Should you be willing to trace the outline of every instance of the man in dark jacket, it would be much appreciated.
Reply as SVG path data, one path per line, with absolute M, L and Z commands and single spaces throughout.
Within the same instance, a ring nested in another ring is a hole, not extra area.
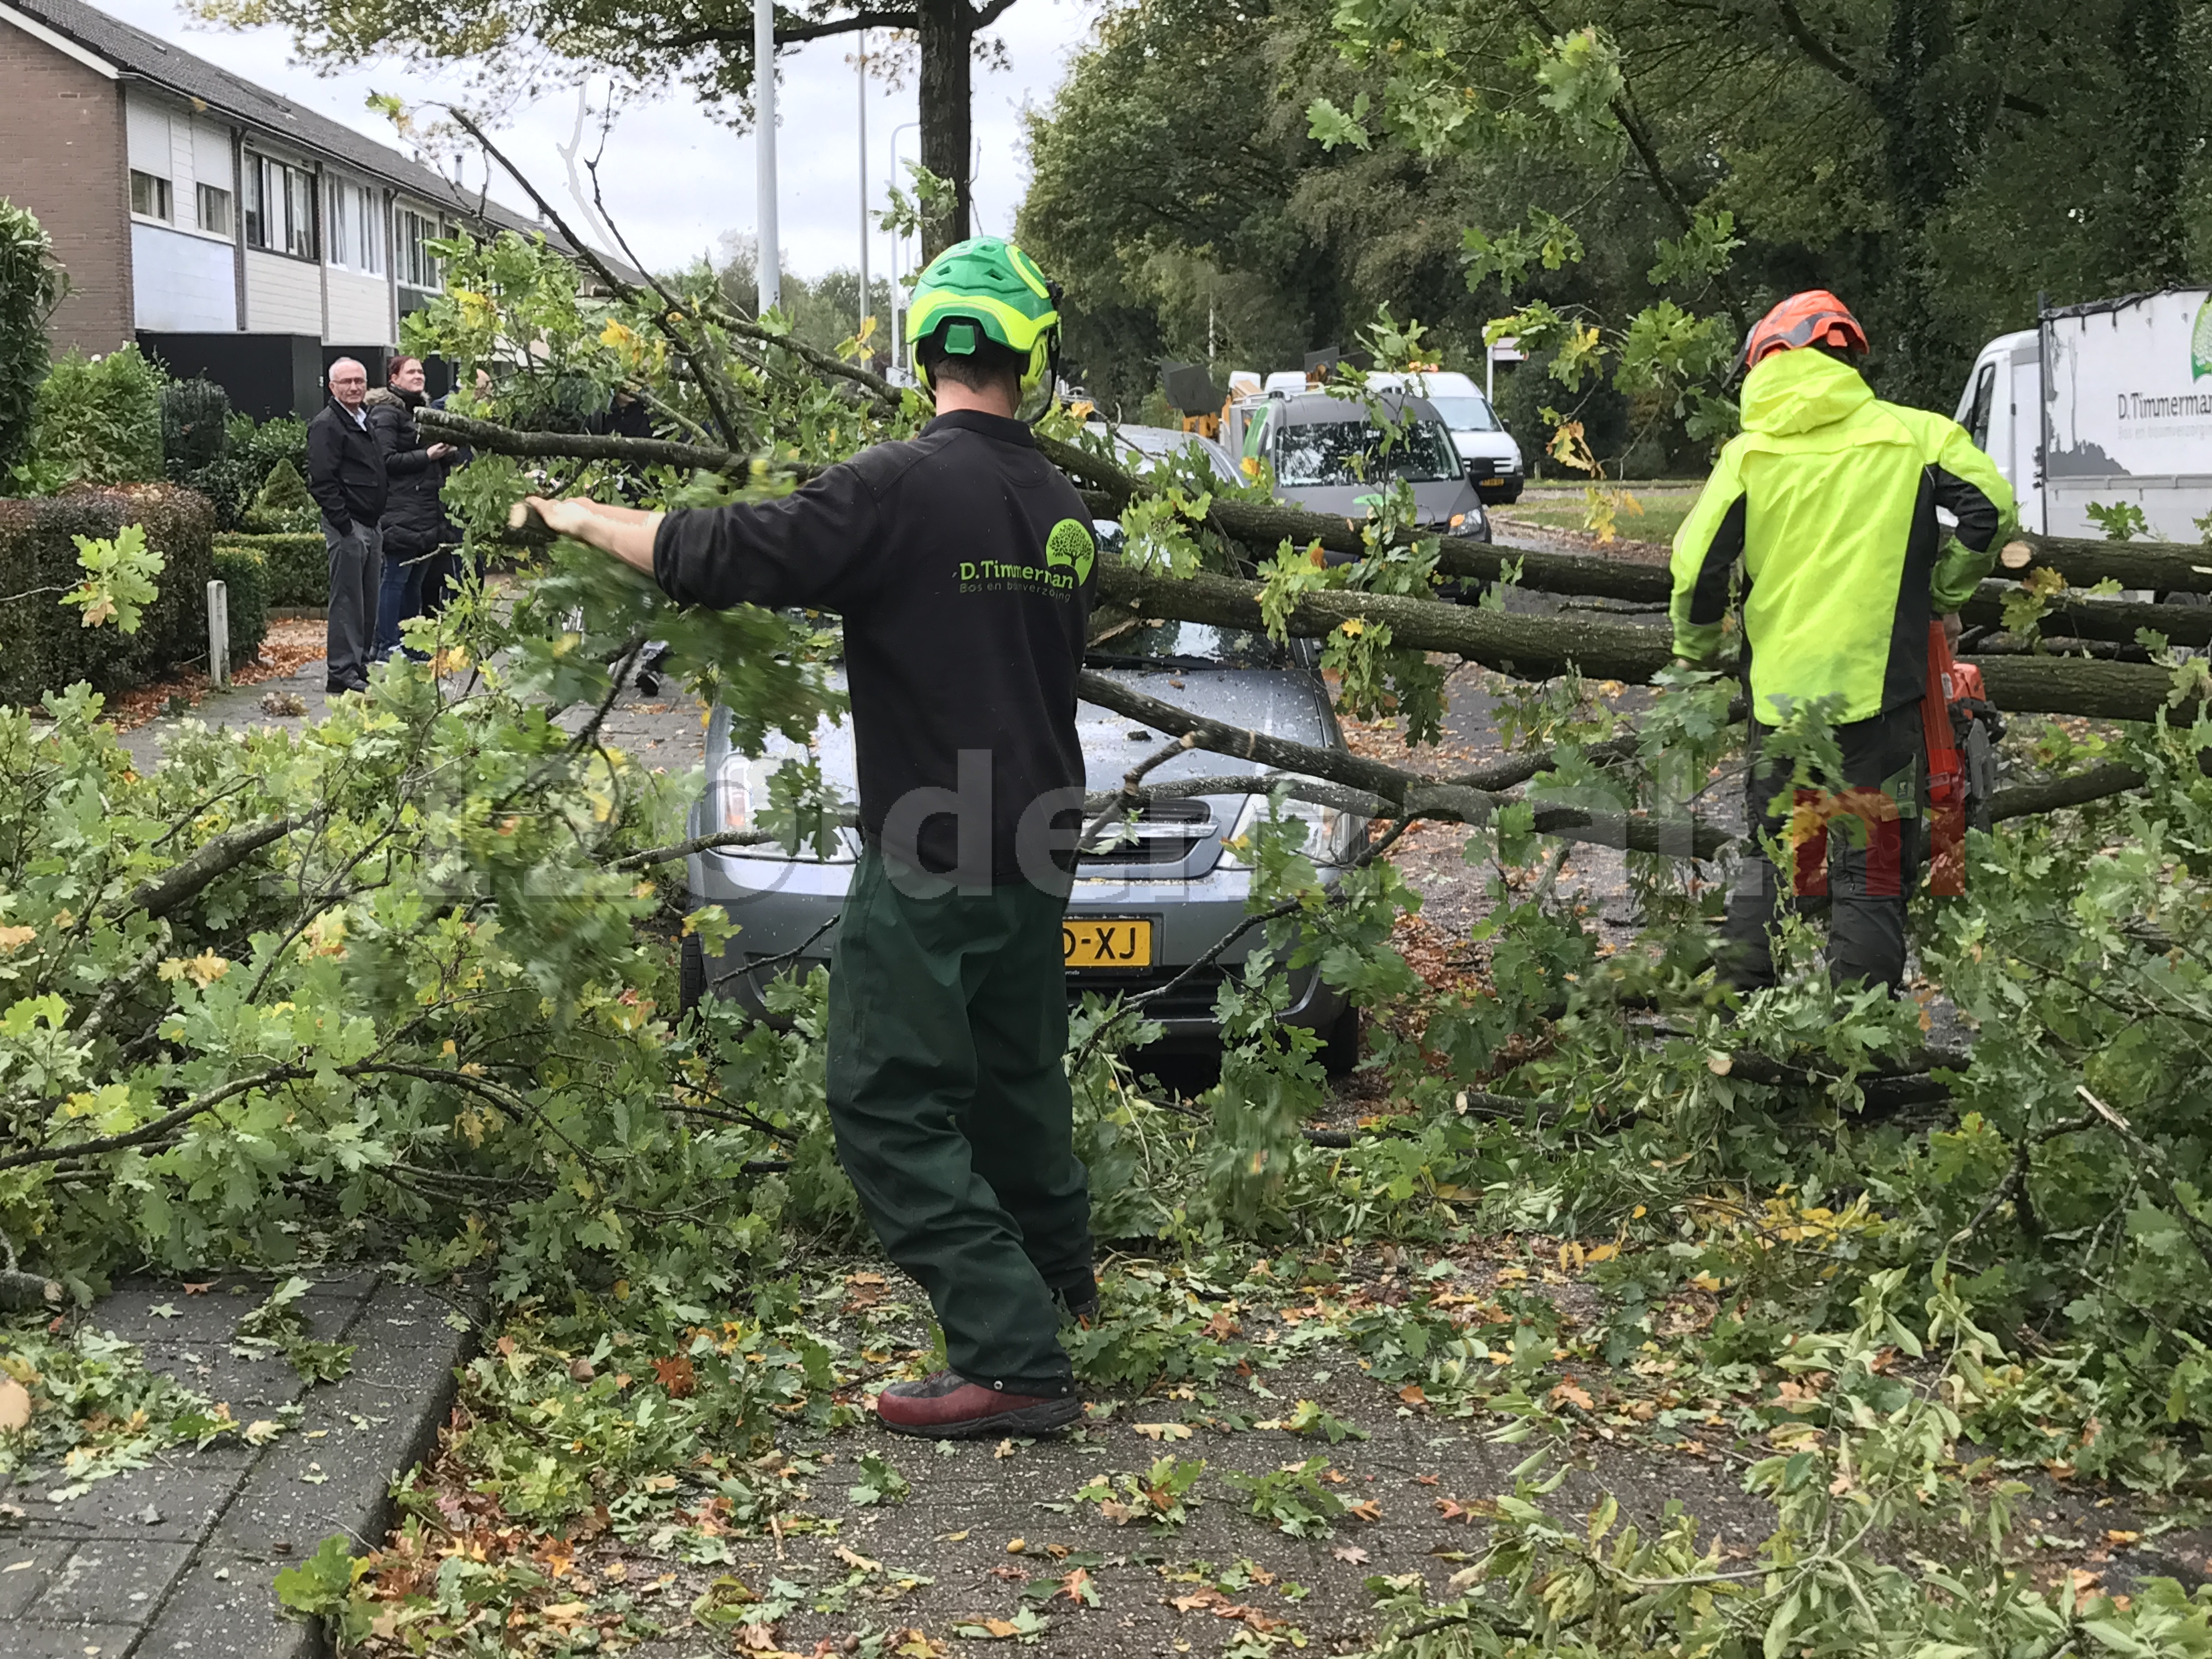
M 365 690 L 371 644 L 375 629 L 381 565 L 379 522 L 386 505 L 388 486 L 384 457 L 367 424 L 364 405 L 368 385 L 366 368 L 356 359 L 342 358 L 332 362 L 328 375 L 330 401 L 310 422 L 307 432 L 308 489 L 319 505 L 329 560 L 330 591 L 325 689 L 331 693 Z
M 925 1286 L 943 1328 L 949 1370 L 882 1390 L 878 1415 L 892 1431 L 946 1439 L 1031 1434 L 1071 1424 L 1080 1412 L 1059 1316 L 1095 1311 L 1086 1170 L 1073 1152 L 1061 930 L 1079 825 L 1084 769 L 1074 717 L 1096 552 L 1087 509 L 1015 416 L 1024 392 L 1045 374 L 1060 319 L 1047 283 L 1024 253 L 993 238 L 948 248 L 919 278 L 908 335 L 936 397 L 937 416 L 915 441 L 879 444 L 777 501 L 666 514 L 532 498 L 546 524 L 651 573 L 674 599 L 706 605 L 815 606 L 841 612 L 856 740 L 864 849 L 846 896 L 831 972 L 827 1093 L 840 1158 L 887 1254 Z
M 387 386 L 368 393 L 365 400 L 368 426 L 384 457 L 390 488 L 380 525 L 383 562 L 374 648 L 375 658 L 385 659 L 401 650 L 401 623 L 430 610 L 430 580 L 444 581 L 446 561 L 442 550 L 450 533 L 440 495 L 454 446 L 441 442 L 422 443 L 413 414 L 425 404 L 425 373 L 418 357 L 396 357 L 387 369 Z

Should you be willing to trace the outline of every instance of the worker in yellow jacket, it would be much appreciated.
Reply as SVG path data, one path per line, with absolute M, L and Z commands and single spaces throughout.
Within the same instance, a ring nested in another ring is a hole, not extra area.
M 1917 874 L 1929 622 L 1957 611 L 1990 568 L 2016 520 L 2012 493 L 1990 461 L 1951 419 L 1877 399 L 1858 370 L 1869 348 L 1863 328 L 1836 295 L 1816 289 L 1783 301 L 1752 329 L 1744 349 L 1741 423 L 1674 541 L 1672 616 L 1676 654 L 1695 665 L 1718 665 L 1733 588 L 1740 589 L 1745 677 L 1749 701 L 1748 817 L 1762 839 L 1729 896 L 1721 957 L 1723 975 L 1743 989 L 1773 982 L 1769 930 L 1780 902 L 1779 881 L 1763 845 L 1796 811 L 1802 828 L 1828 823 L 1828 869 L 1801 887 L 1826 886 L 1832 898 L 1829 965 L 1834 981 L 1901 985 L 1905 964 L 1905 907 Z M 1795 708 L 1821 701 L 1841 750 L 1843 774 L 1818 798 L 1773 805 L 1790 773 L 1760 764 L 1762 738 Z M 1956 532 L 1942 529 L 1938 508 L 1952 514 Z

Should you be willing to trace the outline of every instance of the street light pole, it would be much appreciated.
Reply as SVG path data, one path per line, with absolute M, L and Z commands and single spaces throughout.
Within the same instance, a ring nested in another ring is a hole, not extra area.
M 758 310 L 763 313 L 780 305 L 780 270 L 775 124 L 774 0 L 755 0 L 755 99 L 757 119 L 757 155 Z
M 899 288 L 901 278 L 900 264 L 901 239 L 895 234 L 891 239 L 890 263 L 892 344 L 892 362 L 895 368 L 901 366 L 904 349 Z M 888 188 L 896 188 L 898 142 L 902 134 L 918 129 L 919 121 L 912 121 L 894 126 L 889 138 L 886 177 Z M 903 365 L 910 373 L 913 366 L 909 361 Z
M 859 327 L 864 331 L 871 312 L 870 297 L 868 185 L 866 161 L 867 31 L 860 30 L 858 64 L 858 150 L 860 194 Z

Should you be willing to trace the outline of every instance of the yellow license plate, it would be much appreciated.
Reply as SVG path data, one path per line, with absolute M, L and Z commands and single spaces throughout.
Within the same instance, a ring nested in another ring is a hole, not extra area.
M 1501 477 L 1493 477 L 1486 478 L 1481 482 L 1487 486 L 1502 486 L 1505 480 Z
M 1067 968 L 1141 968 L 1152 965 L 1153 958 L 1153 923 L 1147 919 L 1069 919 L 1063 925 L 1063 956 Z

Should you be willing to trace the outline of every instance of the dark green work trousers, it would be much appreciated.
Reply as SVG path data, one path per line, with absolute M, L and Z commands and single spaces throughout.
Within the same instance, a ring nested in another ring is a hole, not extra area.
M 1071 1092 L 1064 1068 L 1067 1025 L 1061 939 L 1065 900 L 1022 883 L 963 894 L 946 881 L 890 867 L 872 848 L 862 854 L 842 913 L 830 981 L 827 1097 L 841 1160 L 888 1255 L 924 1285 L 945 1336 L 948 1365 L 968 1381 L 1018 1394 L 1063 1395 L 1073 1388 L 1071 1363 L 1060 1344 L 1056 1292 L 1085 1302 L 1093 1287 L 1086 1170 L 1073 1151 Z

